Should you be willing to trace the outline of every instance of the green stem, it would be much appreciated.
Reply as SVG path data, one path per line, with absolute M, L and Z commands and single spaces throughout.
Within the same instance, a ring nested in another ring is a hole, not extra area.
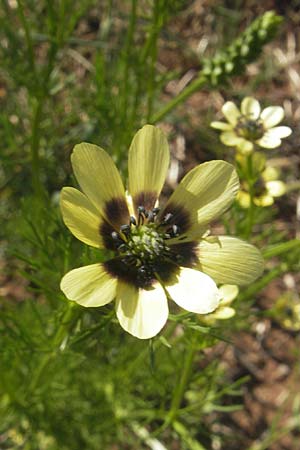
M 24 30 L 26 43 L 27 47 L 28 59 L 30 66 L 35 78 L 36 83 L 37 82 L 39 81 L 37 76 L 36 75 L 35 56 L 34 58 L 33 42 L 31 36 L 30 28 L 26 19 L 26 17 L 24 13 L 23 2 L 22 0 L 17 0 L 19 17 Z
M 123 91 L 121 94 L 121 98 L 123 99 L 122 112 L 124 120 L 125 120 L 128 113 L 127 108 L 128 110 L 128 98 L 131 92 L 129 92 L 129 70 L 131 62 L 132 49 L 134 45 L 134 35 L 136 26 L 137 14 L 137 0 L 131 0 L 131 11 L 129 25 L 125 43 L 123 56 L 124 60 L 124 64 L 123 87 Z
M 254 201 L 255 193 L 255 189 L 254 185 L 256 180 L 253 177 L 253 163 L 252 154 L 247 155 L 247 167 L 246 174 L 247 180 L 250 199 L 250 204 L 248 209 L 247 222 L 245 233 L 245 238 L 247 239 L 250 237 L 252 230 L 254 222 L 254 217 L 255 205 Z
M 56 356 L 59 349 L 69 330 L 70 326 L 73 326 L 76 309 L 74 311 L 74 305 L 70 303 L 67 308 L 64 314 L 60 324 L 53 338 L 52 342 L 53 350 L 45 355 L 42 359 L 39 365 L 36 369 L 34 373 L 31 381 L 28 388 L 28 395 L 33 394 L 39 384 L 42 377 L 44 373 L 52 359 Z
M 189 381 L 193 363 L 196 351 L 196 347 L 194 337 L 188 347 L 186 352 L 184 361 L 179 381 L 174 390 L 170 409 L 168 413 L 165 418 L 164 422 L 151 436 L 157 436 L 176 420 L 180 407 L 183 398 Z
M 294 181 L 296 182 L 292 182 L 286 185 L 286 193 L 292 192 L 292 191 L 300 189 L 300 181 Z
M 166 115 L 180 104 L 182 103 L 190 96 L 195 92 L 203 87 L 207 82 L 205 77 L 200 76 L 192 82 L 183 91 L 164 106 L 163 108 L 153 115 L 149 122 L 153 124 L 158 122 L 163 119 Z
M 167 416 L 167 421 L 169 424 L 172 423 L 177 416 L 187 385 L 189 381 L 193 362 L 196 350 L 194 343 L 191 343 L 187 350 L 180 378 L 179 383 L 176 387 L 173 396 L 170 410 Z
M 42 198 L 43 191 L 40 176 L 40 159 L 39 154 L 40 132 L 40 125 L 42 113 L 43 100 L 39 98 L 35 100 L 35 104 L 33 108 L 33 119 L 31 141 L 31 156 L 32 178 L 32 184 L 33 190 L 37 198 Z
M 156 1 L 158 2 L 154 2 L 153 10 L 153 14 L 152 29 L 150 34 L 149 43 L 151 51 L 150 52 L 150 60 L 148 76 L 147 102 L 147 122 L 149 121 L 152 115 L 154 96 L 155 81 L 157 53 L 157 43 L 159 32 L 163 24 L 163 19 L 162 21 L 163 14 L 160 14 L 161 6 L 161 1 Z

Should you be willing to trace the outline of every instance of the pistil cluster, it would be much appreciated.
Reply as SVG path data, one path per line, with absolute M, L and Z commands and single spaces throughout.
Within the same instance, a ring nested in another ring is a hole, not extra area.
M 238 120 L 238 122 L 236 126 L 235 125 L 235 130 L 238 136 L 242 137 L 251 141 L 253 141 L 259 139 L 263 136 L 265 132 L 263 124 L 261 120 L 259 119 L 255 120 L 251 119 L 246 116 L 242 115 Z
M 137 208 L 137 218 L 131 215 L 129 223 L 121 226 L 119 232 L 115 231 L 111 233 L 115 246 L 115 249 L 118 256 L 131 272 L 133 269 L 136 273 L 137 279 L 139 285 L 148 285 L 155 278 L 159 277 L 160 268 L 164 262 L 176 263 L 178 258 L 176 254 L 168 244 L 168 240 L 178 236 L 180 231 L 178 226 L 172 223 L 173 214 L 169 213 L 159 219 L 159 208 L 154 208 L 148 212 L 142 205 Z

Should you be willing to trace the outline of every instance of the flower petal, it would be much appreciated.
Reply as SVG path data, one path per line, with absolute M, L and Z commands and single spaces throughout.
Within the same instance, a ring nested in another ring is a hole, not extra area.
M 239 144 L 241 139 L 236 133 L 234 130 L 232 131 L 226 131 L 222 133 L 221 132 L 220 139 L 221 141 L 224 145 L 229 146 L 235 146 Z
M 271 128 L 275 126 L 280 122 L 281 122 L 284 117 L 284 111 L 282 107 L 278 106 L 271 106 L 266 108 L 262 111 L 262 112 L 260 116 L 263 122 L 263 124 L 266 129 Z
M 273 197 L 279 197 L 285 194 L 286 192 L 286 184 L 283 182 L 279 180 L 275 180 L 271 181 L 267 181 L 266 184 L 266 188 L 269 195 Z
M 274 181 L 279 179 L 280 177 L 280 170 L 276 167 L 269 165 L 268 164 L 261 174 L 262 177 L 265 182 L 270 181 Z
M 110 302 L 115 298 L 117 286 L 117 280 L 109 275 L 100 263 L 91 265 L 71 270 L 62 278 L 60 286 L 61 289 L 69 300 L 72 300 L 81 305 L 87 307 L 96 307 L 105 305 Z
M 237 296 L 239 292 L 239 289 L 237 285 L 223 284 L 225 285 L 220 286 L 219 289 L 222 298 L 220 306 L 228 306 Z
M 279 127 L 275 127 L 267 131 L 268 135 L 282 139 L 283 138 L 290 136 L 292 132 L 291 128 L 290 128 L 286 126 L 277 126 Z
M 88 245 L 95 247 L 103 247 L 103 243 L 99 232 L 99 228 L 102 221 L 99 211 L 95 207 L 83 193 L 76 189 L 71 187 L 66 187 L 62 189 L 60 196 L 60 206 L 64 222 L 75 237 Z
M 124 187 L 119 173 L 111 157 L 101 148 L 91 144 L 86 143 L 82 143 L 75 146 L 71 156 L 71 160 L 74 172 L 78 182 L 84 193 L 108 221 L 117 227 L 124 223 L 128 223 L 129 218 L 128 209 L 126 204 Z
M 201 241 L 198 247 L 199 253 L 199 269 L 211 276 L 217 283 L 244 285 L 252 282 L 263 272 L 263 259 L 261 254 L 257 248 L 250 244 L 237 238 L 226 236 L 220 236 L 218 237 L 210 237 Z
M 171 297 L 179 306 L 188 311 L 200 314 L 206 314 L 212 312 L 218 307 L 221 296 L 215 282 L 207 275 L 197 270 L 186 268 L 181 268 L 180 273 L 172 278 L 166 285 L 166 289 Z
M 153 208 L 164 184 L 169 164 L 170 154 L 167 140 L 162 130 L 151 125 L 146 125 L 136 133 L 130 146 L 128 163 L 129 179 L 129 192 L 136 207 L 142 205 L 148 210 Z
M 214 312 L 210 315 L 209 314 L 206 318 L 208 322 L 213 322 L 216 320 L 225 320 L 231 318 L 236 314 L 234 309 L 231 307 L 219 305 L 221 306 Z
M 236 146 L 236 147 L 240 154 L 245 155 L 247 155 L 253 151 L 254 147 L 253 143 L 243 138 L 240 138 L 240 140 Z
M 119 281 L 118 284 L 116 300 L 116 312 L 119 322 L 123 329 L 139 339 L 148 339 L 153 337 L 158 334 L 165 324 L 168 318 L 168 304 L 166 296 L 163 289 L 158 283 L 151 290 L 138 289 L 132 285 Z
M 232 125 L 228 123 L 219 121 L 213 121 L 215 122 L 211 122 L 210 126 L 215 129 L 227 131 L 228 130 L 232 130 Z
M 281 139 L 277 136 L 271 133 L 272 130 L 269 130 L 263 135 L 264 136 L 255 142 L 261 147 L 271 149 L 279 147 L 281 144 Z
M 226 131 L 222 133 L 221 132 L 220 139 L 221 141 L 224 145 L 229 146 L 235 146 L 241 153 L 246 154 L 250 153 L 253 149 L 253 143 L 249 141 L 244 138 L 237 136 L 237 134 L 233 131 Z
M 254 204 L 257 206 L 262 207 L 266 207 L 271 206 L 274 202 L 274 200 L 272 196 L 267 194 L 254 198 Z
M 238 120 L 241 116 L 241 112 L 240 111 L 234 103 L 230 101 L 229 101 L 225 103 L 222 108 L 222 111 L 225 117 L 231 125 L 235 126 L 237 124 Z
M 241 207 L 246 209 L 250 207 L 251 202 L 251 198 L 248 192 L 242 191 L 243 190 L 239 191 L 237 196 L 237 200 Z
M 201 164 L 190 171 L 181 181 L 170 198 L 163 213 L 164 214 L 169 213 L 174 214 L 174 223 L 178 225 L 182 232 L 189 231 L 196 227 L 199 235 L 201 227 L 206 227 L 208 223 L 215 219 L 225 211 L 232 203 L 239 189 L 239 182 L 237 174 L 234 167 L 230 164 L 224 161 L 211 161 L 206 163 Z M 184 230 L 180 221 L 180 217 L 185 210 L 189 223 Z
M 241 105 L 241 111 L 243 115 L 252 120 L 255 120 L 259 118 L 260 112 L 261 110 L 259 102 L 254 98 L 252 97 L 245 97 L 242 102 Z

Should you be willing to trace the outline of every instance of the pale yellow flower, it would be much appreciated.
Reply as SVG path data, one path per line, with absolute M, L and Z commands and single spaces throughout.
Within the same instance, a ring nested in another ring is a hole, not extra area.
M 201 320 L 210 325 L 214 324 L 219 320 L 224 320 L 232 318 L 235 314 L 235 309 L 231 305 L 236 298 L 239 292 L 238 286 L 234 285 L 223 285 L 219 287 L 220 296 L 221 294 L 221 299 L 219 305 L 215 311 L 211 313 L 204 316 L 201 316 Z
M 223 122 L 215 121 L 211 123 L 212 127 L 222 131 L 220 139 L 224 145 L 234 147 L 241 152 L 245 154 L 251 153 L 254 149 L 255 144 L 260 147 L 271 149 L 281 146 L 281 139 L 289 136 L 293 130 L 286 126 L 276 126 L 284 119 L 284 111 L 282 107 L 278 106 L 271 106 L 262 110 L 258 101 L 254 98 L 250 97 L 245 97 L 241 103 L 241 110 L 231 101 L 226 102 L 222 107 L 222 111 L 228 122 Z
M 274 198 L 280 197 L 286 193 L 286 184 L 280 180 L 280 170 L 273 166 L 272 165 L 272 160 L 267 161 L 263 155 L 255 152 L 252 156 L 254 169 L 258 180 L 254 186 L 255 194 L 253 201 L 256 206 L 264 207 L 271 206 L 274 202 Z M 237 199 L 240 205 L 244 208 L 249 208 L 251 202 L 249 193 L 247 189 L 247 185 L 242 183 L 241 189 L 237 195 Z M 237 155 L 236 161 L 241 165 L 247 165 L 246 156 L 242 155 Z
M 167 141 L 161 129 L 146 124 L 135 136 L 129 150 L 128 171 L 129 175 L 127 196 L 119 173 L 111 157 L 102 149 L 94 145 L 85 143 L 75 146 L 71 159 L 74 172 L 83 193 L 71 187 L 62 188 L 60 205 L 65 224 L 78 239 L 91 246 L 111 250 L 115 256 L 108 261 L 74 269 L 67 273 L 61 281 L 61 288 L 67 297 L 85 307 L 96 307 L 108 304 L 115 299 L 116 315 L 122 327 L 128 332 L 141 339 L 151 338 L 161 331 L 168 318 L 168 300 L 172 299 L 179 306 L 194 313 L 206 314 L 215 310 L 219 304 L 221 296 L 216 283 L 249 284 L 261 274 L 263 267 L 261 254 L 255 247 L 239 239 L 227 236 L 205 237 L 209 222 L 220 216 L 232 203 L 239 188 L 239 181 L 234 167 L 225 161 L 211 161 L 197 166 L 184 177 L 164 206 L 158 208 L 158 198 L 162 189 L 169 165 L 169 151 Z
M 275 318 L 283 327 L 289 330 L 296 331 L 300 331 L 300 301 L 299 297 L 292 292 L 288 292 L 281 296 L 276 302 L 274 307 L 271 311 L 271 316 Z

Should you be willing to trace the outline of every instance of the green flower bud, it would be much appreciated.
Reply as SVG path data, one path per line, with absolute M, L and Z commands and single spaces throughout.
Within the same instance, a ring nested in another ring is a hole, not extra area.
M 229 75 L 232 76 L 243 73 L 247 65 L 257 59 L 261 52 L 264 45 L 271 41 L 276 33 L 283 19 L 281 16 L 276 15 L 274 11 L 268 11 L 253 21 L 250 25 L 232 44 L 221 52 L 218 52 L 213 58 L 204 60 L 203 64 L 203 68 L 199 75 L 206 78 L 208 84 L 215 86 L 225 82 Z

